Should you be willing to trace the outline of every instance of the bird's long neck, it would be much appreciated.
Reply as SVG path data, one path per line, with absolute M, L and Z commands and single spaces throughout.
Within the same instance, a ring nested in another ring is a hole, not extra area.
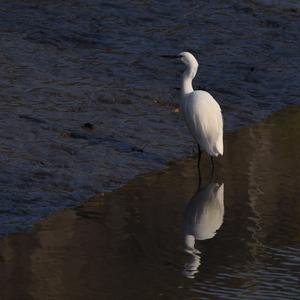
M 192 67 L 188 67 L 183 74 L 182 80 L 182 84 L 181 91 L 183 95 L 186 95 L 193 92 L 194 90 L 192 85 L 192 81 L 194 78 L 196 74 L 197 70 L 197 68 Z

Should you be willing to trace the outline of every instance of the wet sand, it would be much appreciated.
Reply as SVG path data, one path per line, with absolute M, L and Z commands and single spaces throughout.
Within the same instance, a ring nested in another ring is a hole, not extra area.
M 202 162 L 203 178 L 201 190 L 197 192 L 198 178 L 196 167 L 196 157 L 189 157 L 171 164 L 162 171 L 137 177 L 121 188 L 111 193 L 99 194 L 77 209 L 67 209 L 36 224 L 31 231 L 11 235 L 0 240 L 0 299 L 195 299 L 295 299 L 300 297 L 299 281 L 300 237 L 300 204 L 299 197 L 300 167 L 300 106 L 293 106 L 274 114 L 264 122 L 225 136 L 225 156 L 217 159 L 215 175 L 209 187 L 209 162 L 206 156 Z

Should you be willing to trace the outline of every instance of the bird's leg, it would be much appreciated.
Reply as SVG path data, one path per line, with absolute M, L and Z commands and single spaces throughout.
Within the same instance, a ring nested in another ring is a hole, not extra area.
M 202 152 L 200 148 L 199 144 L 197 144 L 198 146 L 198 169 L 200 173 L 200 164 Z
M 213 156 L 211 156 L 211 160 L 212 168 L 211 173 L 211 177 L 213 177 L 214 173 L 214 163 Z
M 199 167 L 198 168 L 198 191 L 200 191 L 201 187 L 202 180 L 201 171 Z

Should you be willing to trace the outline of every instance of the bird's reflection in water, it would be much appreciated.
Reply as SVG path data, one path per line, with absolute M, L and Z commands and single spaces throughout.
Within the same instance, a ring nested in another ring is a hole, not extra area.
M 201 252 L 195 248 L 195 240 L 204 240 L 213 238 L 223 222 L 224 210 L 224 184 L 210 183 L 205 186 L 199 188 L 195 195 L 192 197 L 185 210 L 184 219 L 184 250 L 188 255 L 188 261 L 184 264 L 183 274 L 189 278 L 194 278 L 196 273 L 198 273 L 198 269 L 201 263 Z

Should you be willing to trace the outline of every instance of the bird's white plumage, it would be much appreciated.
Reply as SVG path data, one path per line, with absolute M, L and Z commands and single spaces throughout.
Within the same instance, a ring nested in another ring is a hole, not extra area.
M 218 156 L 219 154 L 223 155 L 223 122 L 221 110 L 219 105 L 213 97 L 208 92 L 200 90 L 194 91 L 192 85 L 192 81 L 197 72 L 198 64 L 196 60 L 192 54 L 188 52 L 182 52 L 180 55 L 182 61 L 187 67 L 183 75 L 182 86 L 182 92 L 181 107 L 185 120 L 190 131 L 194 138 L 200 146 L 200 149 L 206 151 L 211 156 Z
M 204 91 L 195 91 L 190 94 L 182 98 L 181 106 L 184 116 L 185 120 L 190 131 L 194 138 L 197 142 L 202 150 L 206 151 L 210 156 L 218 156 L 219 154 L 223 155 L 223 124 L 221 112 L 220 108 L 218 104 L 210 94 Z

